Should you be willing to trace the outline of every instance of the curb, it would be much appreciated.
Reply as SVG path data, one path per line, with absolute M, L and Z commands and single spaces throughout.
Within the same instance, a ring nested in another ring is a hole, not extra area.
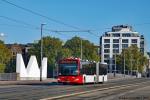
M 34 81 L 30 80 L 25 80 L 21 81 L 0 81 L 0 86 L 7 85 L 47 85 L 57 82 L 56 80 L 45 80 L 41 81 L 35 80 L 37 81 L 33 80 Z

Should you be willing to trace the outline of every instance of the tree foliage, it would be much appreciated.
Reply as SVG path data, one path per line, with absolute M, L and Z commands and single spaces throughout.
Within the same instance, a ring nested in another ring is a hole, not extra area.
M 11 59 L 12 55 L 11 56 L 11 51 L 2 43 L 4 42 L 0 42 L 0 71 L 1 73 L 5 72 L 6 66 L 7 68 L 8 63 Z
M 58 38 L 54 38 L 47 36 L 49 37 L 43 37 L 43 57 L 47 57 L 48 59 L 48 64 L 53 64 L 57 61 L 54 61 L 57 59 L 55 59 L 57 55 L 57 54 L 61 48 L 62 44 L 62 40 L 61 42 Z M 36 55 L 39 62 L 40 62 L 40 56 L 41 52 L 40 54 L 41 50 L 41 41 L 37 42 L 39 43 L 33 45 L 33 47 L 29 50 L 29 54 L 32 55 Z
M 62 48 L 58 53 L 57 57 L 57 61 L 64 58 L 67 58 L 72 56 L 72 52 L 67 48 Z
M 121 69 L 123 69 L 124 58 L 125 60 L 125 64 L 126 70 L 138 70 L 139 72 L 143 72 L 145 64 L 146 66 L 148 62 L 147 63 L 147 58 L 143 55 L 145 54 L 142 54 L 139 50 L 139 48 L 135 45 L 133 45 L 128 48 L 123 50 L 121 54 L 117 56 L 117 64 L 120 65 Z
M 54 69 L 56 63 L 61 59 L 73 56 L 74 57 L 80 57 L 81 51 L 81 38 L 77 37 L 73 37 L 73 38 L 69 40 L 63 45 L 63 43 L 60 39 L 52 37 L 46 36 L 48 37 L 43 37 L 43 57 L 47 57 L 48 59 L 48 74 L 51 73 L 51 74 L 47 76 L 51 76 L 52 74 L 52 69 Z M 83 50 L 83 59 L 87 59 L 93 61 L 93 60 L 98 61 L 99 61 L 99 56 L 97 54 L 97 49 L 94 45 L 94 44 L 91 43 L 87 40 L 82 40 Z M 34 44 L 32 48 L 29 50 L 29 54 L 32 55 L 36 55 L 39 63 L 40 61 L 40 57 L 41 45 L 41 41 L 37 42 L 39 43 Z
M 88 40 L 84 40 L 79 37 L 75 37 L 77 36 L 74 37 L 66 42 L 64 46 L 64 47 L 69 49 L 72 53 L 72 56 L 75 57 L 79 57 L 80 59 L 81 55 L 81 43 L 82 45 L 82 59 L 87 59 L 93 61 L 94 60 L 95 61 L 99 61 L 99 57 L 97 53 L 97 46 L 96 48 L 92 42 L 91 44 Z
M 70 51 L 68 49 L 62 48 L 62 45 L 63 43 L 60 39 L 48 36 L 47 37 L 43 37 L 43 57 L 47 57 L 48 59 L 48 71 L 51 72 L 52 72 L 53 68 L 54 70 L 55 65 L 57 62 L 59 60 L 66 57 L 70 56 Z M 40 58 L 41 46 L 41 41 L 37 42 L 39 43 L 33 45 L 33 47 L 29 50 L 29 54 L 32 55 L 36 55 L 36 56 L 38 60 L 38 62 L 40 62 Z M 50 76 L 49 74 L 48 76 Z

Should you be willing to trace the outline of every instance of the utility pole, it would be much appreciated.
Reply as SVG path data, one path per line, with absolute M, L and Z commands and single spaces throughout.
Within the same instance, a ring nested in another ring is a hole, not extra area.
M 42 30 L 43 32 L 43 26 L 47 24 L 41 24 L 41 60 L 40 73 L 40 81 L 42 81 L 42 65 L 43 53 L 43 35 Z
M 123 51 L 124 59 L 124 78 L 125 76 L 125 51 Z
M 81 55 L 81 61 L 82 59 L 82 37 L 81 40 L 81 52 L 80 57 Z
M 115 49 L 115 68 L 114 73 L 114 77 L 116 77 L 116 57 L 117 49 Z
M 132 58 L 132 54 L 130 54 L 131 56 L 130 60 L 131 66 L 131 77 L 132 75 L 132 60 L 133 62 Z
M 138 64 L 139 64 L 137 60 L 136 59 L 137 65 L 137 74 L 136 72 L 137 75 L 136 76 L 138 77 Z

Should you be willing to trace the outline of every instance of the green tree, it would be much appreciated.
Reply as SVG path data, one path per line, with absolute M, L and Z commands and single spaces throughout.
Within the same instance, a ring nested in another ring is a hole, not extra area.
M 138 70 L 139 72 L 143 72 L 145 64 L 146 66 L 148 62 L 147 63 L 147 58 L 143 55 L 145 54 L 142 54 L 139 50 L 139 48 L 135 45 L 133 45 L 128 48 L 123 50 L 121 54 L 117 56 L 117 63 L 121 68 L 122 70 L 123 68 L 123 63 L 124 61 L 123 61 L 125 57 L 125 63 L 126 70 Z
M 8 64 L 11 59 L 12 55 L 11 56 L 11 51 L 7 48 L 3 42 L 0 42 L 0 73 L 4 73 L 6 68 L 7 68 Z
M 71 57 L 72 56 L 72 52 L 67 48 L 63 48 L 58 52 L 57 61 L 61 59 Z
M 82 59 L 87 59 L 93 61 L 94 60 L 95 61 L 99 61 L 99 56 L 97 52 L 97 50 L 98 50 L 96 46 L 94 46 L 94 44 L 89 42 L 88 40 L 84 40 L 79 37 L 76 36 L 71 39 L 67 41 L 66 42 L 64 46 L 64 47 L 69 49 L 72 53 L 72 56 L 75 57 L 79 57 L 80 59 L 81 53 L 81 42 L 82 44 L 82 56 L 83 54 Z
M 60 60 L 62 58 L 70 56 L 70 52 L 69 49 L 62 48 L 62 45 L 63 43 L 60 39 L 48 36 L 47 37 L 43 37 L 43 57 L 47 57 L 48 59 L 48 76 L 51 76 L 52 74 L 52 70 L 55 69 L 55 65 L 59 59 Z M 38 60 L 39 63 L 40 61 L 40 53 L 41 47 L 40 49 L 41 45 L 41 41 L 37 42 L 39 43 L 33 45 L 33 47 L 29 50 L 29 54 L 32 55 L 36 55 L 36 56 Z

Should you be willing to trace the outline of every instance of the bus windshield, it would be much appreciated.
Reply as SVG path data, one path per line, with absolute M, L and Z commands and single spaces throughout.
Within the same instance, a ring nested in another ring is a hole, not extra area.
M 78 75 L 78 71 L 77 64 L 59 64 L 59 75 Z

